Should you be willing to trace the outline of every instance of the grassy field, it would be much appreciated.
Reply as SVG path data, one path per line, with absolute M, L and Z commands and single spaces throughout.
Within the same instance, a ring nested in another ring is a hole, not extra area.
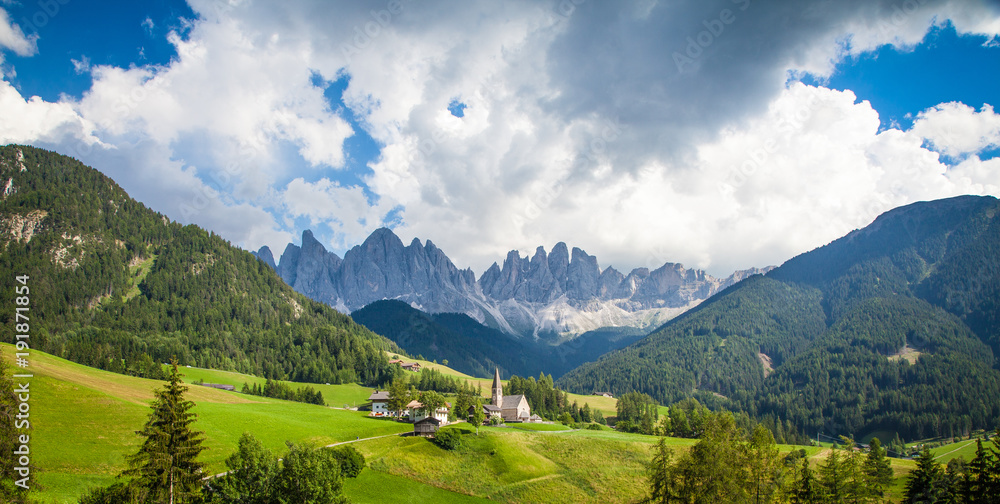
M 353 408 L 365 403 L 374 389 L 352 383 L 339 385 L 317 384 L 307 384 L 321 392 L 326 403 L 332 407 L 343 408 L 348 407 Z M 200 380 L 206 383 L 225 384 L 232 385 L 239 391 L 244 383 L 251 385 L 256 384 L 262 385 L 267 381 L 263 378 L 234 372 L 188 367 L 181 370 L 184 375 L 184 382 L 193 383 Z M 306 386 L 306 384 L 284 381 L 284 383 L 295 389 Z
M 357 479 L 347 479 L 344 484 L 344 493 L 353 504 L 383 504 L 389 500 L 399 500 L 409 502 L 431 502 L 441 504 L 485 504 L 492 501 L 481 498 L 457 493 L 382 472 L 367 470 L 363 470 Z M 386 497 L 395 495 L 396 499 Z
M 32 351 L 29 371 L 34 374 L 31 383 L 32 454 L 38 469 L 35 485 L 44 490 L 39 497 L 46 503 L 72 502 L 89 487 L 106 484 L 124 468 L 125 455 L 136 452 L 140 439 L 135 433 L 147 420 L 154 390 L 162 386 L 162 382 L 119 375 L 79 365 L 39 352 Z M 240 435 L 245 431 L 251 432 L 277 454 L 285 451 L 285 441 L 314 443 L 320 445 L 366 437 L 411 431 L 411 426 L 390 421 L 371 419 L 362 412 L 345 411 L 312 405 L 254 397 L 204 387 L 192 386 L 185 396 L 197 404 L 193 411 L 199 416 L 194 428 L 205 432 L 207 449 L 201 456 L 209 472 L 223 472 L 224 461 L 234 450 Z M 0 344 L 3 358 L 10 360 L 14 353 L 12 345 Z
M 464 432 L 460 449 L 447 451 L 422 438 L 393 436 L 412 429 L 406 424 L 368 418 L 365 413 L 250 396 L 192 385 L 185 396 L 196 403 L 197 429 L 205 432 L 207 450 L 201 456 L 210 473 L 221 472 L 241 433 L 250 431 L 278 455 L 285 451 L 285 441 L 323 445 L 366 438 L 351 444 L 368 457 L 369 467 L 358 479 L 345 482 L 345 494 L 357 503 L 385 502 L 387 493 L 409 500 L 450 503 L 507 502 L 635 502 L 645 491 L 644 468 L 657 437 L 621 433 L 611 430 L 572 430 L 557 424 L 531 424 L 481 428 L 479 437 L 467 423 L 448 427 Z M 31 352 L 32 455 L 38 467 L 33 486 L 44 490 L 36 498 L 45 503 L 71 503 L 89 487 L 106 484 L 123 469 L 125 457 L 136 450 L 141 439 L 134 433 L 147 419 L 154 389 L 161 388 L 162 382 L 119 375 L 82 366 L 39 352 Z M 239 385 L 257 378 L 212 370 L 182 368 L 186 380 Z M 356 385 L 322 385 L 324 393 L 347 403 L 371 391 Z M 900 477 L 914 468 L 913 461 L 894 461 L 894 469 Z M 817 464 L 825 457 L 825 448 L 807 447 L 807 455 Z M 678 451 L 690 448 L 697 440 L 667 439 Z M 9 360 L 15 354 L 11 345 L 0 344 L 0 355 Z M 903 479 L 899 477 L 893 491 L 901 496 Z M 802 448 L 782 445 L 782 451 Z
M 364 453 L 373 469 L 433 486 L 504 502 L 584 503 L 589 502 L 631 502 L 642 497 L 644 464 L 648 459 L 650 444 L 637 440 L 605 440 L 552 432 L 530 432 L 507 428 L 483 428 L 477 437 L 468 426 L 456 427 L 465 432 L 461 448 L 448 452 L 421 438 L 386 438 L 358 444 L 357 448 Z
M 953 459 L 962 457 L 967 462 L 972 460 L 975 456 L 977 448 L 977 439 L 962 440 L 961 442 L 948 444 L 935 448 L 931 449 L 931 453 L 935 456 L 935 460 L 940 463 L 946 463 Z M 984 441 L 984 447 L 990 447 L 994 446 L 992 442 Z
M 513 423 L 507 426 L 510 428 L 531 431 L 569 431 L 571 428 L 562 424 L 556 423 L 552 424 L 538 423 L 529 423 L 521 424 Z

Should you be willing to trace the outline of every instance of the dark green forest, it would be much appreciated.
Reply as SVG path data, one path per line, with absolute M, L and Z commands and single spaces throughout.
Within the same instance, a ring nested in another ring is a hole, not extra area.
M 73 159 L 36 148 L 12 145 L 0 148 L 0 176 L 11 178 L 15 190 L 0 203 L 0 271 L 6 272 L 1 284 L 7 292 L 13 292 L 16 274 L 30 276 L 30 346 L 82 364 L 142 376 L 155 374 L 153 363 L 163 363 L 175 356 L 181 364 L 237 371 L 271 378 L 320 383 L 358 382 L 377 384 L 389 382 L 399 371 L 388 363 L 384 351 L 399 351 L 398 347 L 329 307 L 294 292 L 267 265 L 218 236 L 192 225 L 181 225 L 131 199 L 113 180 Z M 1 296 L 0 301 L 0 339 L 14 342 L 14 296 Z
M 724 291 L 653 332 L 649 337 L 568 373 L 556 383 L 569 391 L 610 390 L 618 395 L 633 391 L 645 393 L 663 404 L 694 396 L 707 405 L 739 411 L 813 435 L 899 435 L 907 439 L 968 434 L 971 430 L 995 428 L 1000 418 L 1000 376 L 996 361 L 1000 284 L 1000 204 L 995 198 L 968 196 L 905 206 L 883 214 L 871 225 L 815 250 L 793 258 L 765 276 L 754 276 Z

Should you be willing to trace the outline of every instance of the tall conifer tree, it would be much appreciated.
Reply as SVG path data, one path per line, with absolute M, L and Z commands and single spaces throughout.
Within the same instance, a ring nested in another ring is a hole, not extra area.
M 148 421 L 137 433 L 145 439 L 137 453 L 128 458 L 128 467 L 122 475 L 132 477 L 134 486 L 148 490 L 147 502 L 167 504 L 180 504 L 197 501 L 200 495 L 203 464 L 196 459 L 203 449 L 203 432 L 191 430 L 191 425 L 195 420 L 196 415 L 190 411 L 195 404 L 182 396 L 188 387 L 182 385 L 176 361 L 173 361 L 168 383 L 163 388 L 155 392 L 155 398 Z
M 929 449 L 925 447 L 918 458 L 916 469 L 910 473 L 906 486 L 906 492 L 903 502 L 910 504 L 932 504 L 943 501 L 946 494 L 944 473 Z

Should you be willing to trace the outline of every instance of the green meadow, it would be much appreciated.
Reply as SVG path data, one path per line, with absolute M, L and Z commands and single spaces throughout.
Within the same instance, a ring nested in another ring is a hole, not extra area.
M 30 371 L 35 375 L 31 380 L 31 449 L 38 468 L 34 481 L 43 502 L 59 503 L 72 502 L 89 487 L 107 484 L 124 468 L 125 456 L 136 451 L 141 439 L 134 433 L 146 422 L 154 389 L 162 387 L 162 382 L 120 375 L 83 366 L 39 352 L 31 352 Z M 256 397 L 192 385 L 185 396 L 197 404 L 193 411 L 199 416 L 194 428 L 205 432 L 205 450 L 200 458 L 206 463 L 209 474 L 225 471 L 224 461 L 234 450 L 242 432 L 251 432 L 276 453 L 285 452 L 286 441 L 323 445 L 369 437 L 409 432 L 413 427 L 405 424 L 368 418 L 365 413 Z M 0 344 L 0 351 L 5 359 L 11 359 L 14 353 L 12 345 Z M 350 386 L 343 394 L 357 394 L 356 386 Z
M 609 503 L 638 501 L 645 492 L 645 466 L 658 437 L 621 433 L 607 428 L 574 430 L 559 424 L 513 424 L 503 427 L 482 427 L 478 436 L 467 423 L 446 427 L 463 432 L 461 447 L 451 452 L 423 438 L 395 435 L 412 431 L 408 424 L 369 418 L 362 412 L 250 396 L 191 384 L 186 397 L 196 403 L 197 429 L 204 432 L 206 451 L 201 455 L 210 474 L 225 471 L 224 460 L 234 451 L 241 433 L 250 431 L 276 454 L 284 453 L 287 442 L 321 445 L 349 442 L 366 456 L 369 466 L 358 479 L 345 481 L 345 494 L 355 503 L 375 503 L 400 498 L 415 502 L 476 503 L 484 502 Z M 134 433 L 146 421 L 154 389 L 161 388 L 162 382 L 120 375 L 83 366 L 39 352 L 31 352 L 31 449 L 37 468 L 33 481 L 39 502 L 72 504 L 89 487 L 108 484 L 124 467 L 125 457 L 136 450 L 141 439 Z M 260 378 L 213 370 L 182 367 L 185 380 L 240 385 Z M 371 389 L 353 385 L 318 385 L 330 404 L 364 402 Z M 806 447 L 807 455 L 817 464 L 826 456 L 826 448 Z M 668 443 L 677 450 L 687 450 L 696 440 L 668 438 Z M 898 477 L 912 470 L 913 461 L 893 461 Z M 0 353 L 9 361 L 14 354 L 12 345 L 0 344 Z M 893 490 L 897 499 L 904 483 L 900 477 Z M 802 448 L 797 446 L 781 446 L 782 452 Z
M 324 399 L 328 406 L 340 408 L 354 408 L 365 403 L 372 392 L 372 388 L 353 383 L 340 385 L 318 384 L 308 384 L 308 385 L 322 393 Z M 181 370 L 185 382 L 192 383 L 199 381 L 206 383 L 233 385 L 238 392 L 245 382 L 249 385 L 258 384 L 262 386 L 267 381 L 263 378 L 234 372 L 200 368 L 185 367 Z M 307 384 L 283 381 L 293 389 L 303 387 Z
M 940 463 L 946 463 L 953 459 L 962 458 L 967 462 L 971 461 L 975 456 L 977 448 L 977 438 L 965 440 L 955 443 L 946 444 L 936 448 L 931 449 L 931 453 L 935 456 L 935 460 Z M 984 447 L 993 447 L 992 442 L 984 441 Z

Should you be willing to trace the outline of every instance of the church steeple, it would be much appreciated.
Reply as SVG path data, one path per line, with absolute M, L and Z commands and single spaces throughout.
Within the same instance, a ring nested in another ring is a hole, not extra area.
M 496 368 L 494 380 L 492 386 L 492 404 L 498 408 L 502 408 L 503 396 L 502 384 L 501 382 L 498 368 Z

